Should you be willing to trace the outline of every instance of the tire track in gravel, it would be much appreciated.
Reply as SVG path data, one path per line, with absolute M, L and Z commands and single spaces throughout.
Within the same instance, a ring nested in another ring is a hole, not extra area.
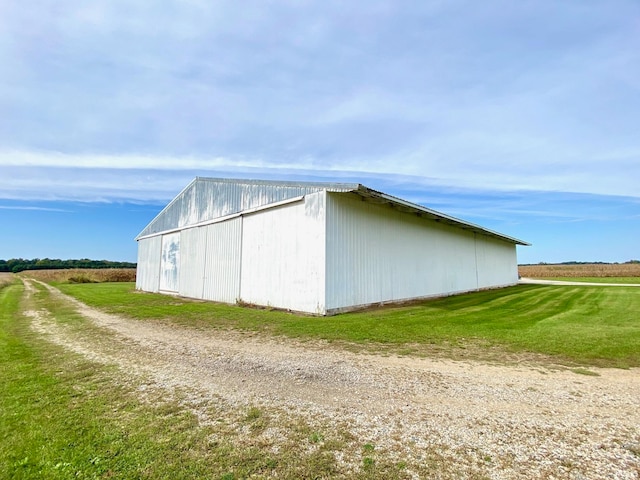
M 443 360 L 351 353 L 320 342 L 303 342 L 223 330 L 203 330 L 124 318 L 96 310 L 45 284 L 51 293 L 71 304 L 93 324 L 109 334 L 102 339 L 73 333 L 56 324 L 45 312 L 29 312 L 35 328 L 53 341 L 94 360 L 151 376 L 164 388 L 185 387 L 201 398 L 220 398 L 234 406 L 258 405 L 283 409 L 311 418 L 320 418 L 334 424 L 348 424 L 353 433 L 384 448 L 419 462 L 427 449 L 436 446 L 455 461 L 470 463 L 491 478 L 547 478 L 640 479 L 640 458 L 633 452 L 640 444 L 640 370 L 593 369 L 599 376 L 578 375 L 566 370 L 552 370 L 534 365 L 507 366 Z M 27 296 L 34 291 L 28 280 Z

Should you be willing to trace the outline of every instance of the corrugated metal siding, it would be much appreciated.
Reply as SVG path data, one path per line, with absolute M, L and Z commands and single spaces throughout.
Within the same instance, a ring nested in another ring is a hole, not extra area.
M 161 237 L 153 237 L 138 241 L 138 255 L 136 281 L 136 288 L 140 290 L 152 292 L 158 292 L 159 286 L 160 263 L 161 251 Z
M 325 313 L 324 288 L 325 262 L 325 238 L 324 234 L 325 218 L 325 191 L 305 196 L 304 201 L 291 204 L 243 217 L 241 284 L 241 299 L 245 302 L 274 307 L 320 314 Z
M 474 233 L 409 214 L 399 212 L 388 206 L 369 203 L 351 195 L 328 193 L 327 198 L 327 310 L 342 309 L 360 305 L 447 294 L 478 289 L 478 273 L 476 260 L 476 242 Z M 489 280 L 496 285 L 506 284 L 511 276 L 506 274 L 506 264 L 503 269 L 482 278 L 483 282 Z M 511 254 L 507 252 L 509 260 L 505 260 L 503 250 L 489 248 L 491 262 L 505 264 L 511 262 Z
M 162 243 L 160 261 L 160 275 L 159 290 L 164 291 L 177 293 L 179 289 L 180 247 L 180 232 L 162 236 Z
M 298 183 L 284 182 L 267 182 L 198 178 L 188 186 L 140 233 L 140 237 L 187 226 L 241 212 L 246 210 L 321 191 L 331 184 Z M 341 188 L 348 189 L 358 187 L 351 184 L 334 184 L 333 188 Z
M 158 245 L 156 254 L 158 259 L 156 271 L 161 272 L 160 290 L 174 292 L 187 297 L 204 299 L 229 303 L 235 303 L 239 297 L 242 218 L 238 218 L 202 227 L 188 228 L 176 233 L 150 238 L 142 241 L 152 240 Z M 162 250 L 159 248 L 162 237 Z M 158 283 L 156 280 L 156 292 Z
M 242 230 L 243 217 L 237 218 L 203 227 L 206 231 L 206 253 L 204 287 L 202 298 L 221 302 L 234 303 L 240 298 L 240 277 Z
M 180 258 L 179 281 L 179 293 L 184 296 L 195 298 L 202 298 L 205 273 L 206 243 L 206 231 L 204 227 L 187 229 L 180 232 Z
M 476 254 L 478 269 L 478 288 L 484 288 L 517 284 L 518 279 L 516 245 L 510 243 L 499 241 L 483 235 L 476 235 Z

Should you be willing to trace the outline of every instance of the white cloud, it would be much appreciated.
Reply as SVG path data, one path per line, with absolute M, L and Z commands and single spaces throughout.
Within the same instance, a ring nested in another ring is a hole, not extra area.
M 29 211 L 37 211 L 56 212 L 60 212 L 67 213 L 71 211 L 63 209 L 47 207 L 35 206 L 13 205 L 0 205 L 0 210 L 15 210 L 22 211 L 20 210 Z
M 64 169 L 69 179 L 57 179 L 61 186 L 85 185 L 88 173 L 73 169 L 158 170 L 158 178 L 179 171 L 266 175 L 407 175 L 433 185 L 504 190 L 544 190 L 639 196 L 634 180 L 640 177 L 640 98 L 637 94 L 640 75 L 637 22 L 640 6 L 632 0 L 615 0 L 609 3 L 537 1 L 473 1 L 275 2 L 189 1 L 157 4 L 139 1 L 66 1 L 53 4 L 37 1 L 0 5 L 0 62 L 3 79 L 0 92 L 0 173 L 8 184 L 0 187 L 0 196 L 66 191 L 34 171 Z M 89 196 L 101 191 L 105 197 L 156 195 L 154 187 L 128 192 L 128 184 L 101 187 L 99 176 L 86 190 Z
M 157 157 L 137 155 L 78 155 L 25 152 L 0 152 L 0 174 L 4 181 L 0 189 L 0 198 L 21 199 L 72 199 L 86 201 L 134 200 L 139 201 L 167 201 L 195 176 L 291 179 L 318 179 L 328 181 L 345 178 L 367 184 L 375 188 L 380 183 L 402 185 L 415 185 L 428 192 L 432 188 L 440 187 L 502 192 L 536 191 L 567 192 L 640 197 L 636 180 L 640 174 L 638 164 L 626 158 L 618 163 L 626 168 L 613 168 L 614 162 L 594 161 L 583 170 L 570 163 L 541 162 L 537 165 L 525 164 L 488 164 L 481 161 L 474 165 L 460 161 L 424 163 L 420 166 L 410 158 L 405 162 L 402 155 L 370 159 L 354 159 L 318 167 L 313 159 L 304 161 L 273 164 L 259 159 L 176 157 Z

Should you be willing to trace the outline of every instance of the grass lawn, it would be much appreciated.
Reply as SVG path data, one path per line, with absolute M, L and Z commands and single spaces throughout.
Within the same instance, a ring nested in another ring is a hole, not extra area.
M 618 287 L 521 285 L 504 289 L 480 292 L 426 301 L 410 305 L 389 307 L 328 317 L 313 317 L 197 301 L 162 295 L 136 292 L 132 283 L 106 283 L 102 284 L 58 284 L 61 290 L 92 306 L 133 318 L 162 320 L 202 328 L 236 328 L 304 339 L 320 339 L 356 345 L 360 348 L 404 353 L 457 355 L 465 351 L 472 351 L 475 356 L 489 358 L 488 352 L 532 353 L 552 356 L 555 361 L 597 366 L 632 367 L 640 366 L 640 287 Z

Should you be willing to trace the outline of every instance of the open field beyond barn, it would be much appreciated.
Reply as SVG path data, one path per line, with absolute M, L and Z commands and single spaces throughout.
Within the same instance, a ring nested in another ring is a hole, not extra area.
M 549 264 L 518 266 L 519 276 L 527 278 L 537 278 L 552 279 L 574 281 L 620 283 L 640 283 L 640 263 L 626 263 L 622 264 Z
M 0 436 L 0 478 L 362 478 L 493 478 L 498 479 L 541 478 L 637 479 L 640 474 L 640 374 L 640 327 L 634 313 L 640 310 L 640 289 L 632 287 L 560 287 L 529 285 L 327 318 L 308 317 L 134 292 L 132 283 L 58 284 L 73 299 L 46 285 L 28 279 L 0 289 Z
M 13 279 L 13 274 L 10 273 L 0 272 L 0 287 L 1 287 L 6 284 L 11 282 Z
M 36 279 L 46 282 L 77 283 L 92 283 L 115 282 L 135 282 L 136 276 L 136 268 L 122 268 L 88 269 L 84 268 L 82 269 L 63 269 L 41 270 L 29 270 L 20 275 Z

